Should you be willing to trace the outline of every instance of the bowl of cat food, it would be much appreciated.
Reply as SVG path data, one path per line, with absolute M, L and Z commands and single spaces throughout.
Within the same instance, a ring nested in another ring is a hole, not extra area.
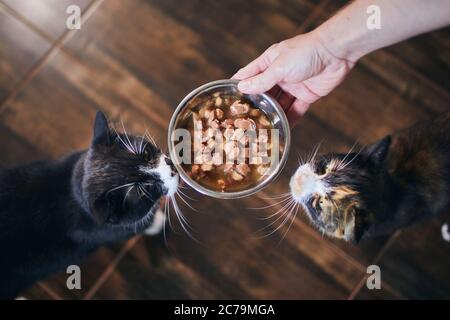
M 183 99 L 174 112 L 168 128 L 168 143 L 170 156 L 182 179 L 195 190 L 209 196 L 225 199 L 241 198 L 259 192 L 278 176 L 285 164 L 288 156 L 290 144 L 290 128 L 284 111 L 275 99 L 267 94 L 243 94 L 238 89 L 236 80 L 229 79 L 210 82 L 194 90 Z

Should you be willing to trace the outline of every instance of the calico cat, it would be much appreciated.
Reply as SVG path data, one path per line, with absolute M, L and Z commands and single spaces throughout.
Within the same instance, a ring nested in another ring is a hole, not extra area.
M 72 264 L 77 264 L 100 246 L 126 239 L 138 233 L 155 233 L 161 228 L 165 219 L 159 209 L 159 199 L 166 195 L 171 196 L 176 192 L 178 184 L 178 176 L 170 160 L 150 141 L 144 138 L 113 132 L 109 127 L 106 117 L 100 111 L 96 116 L 92 143 L 88 150 L 74 153 L 61 160 L 37 162 L 11 169 L 0 169 L 0 298 L 13 298 L 20 292 L 35 282 L 63 269 Z
M 317 157 L 308 163 L 300 166 L 290 180 L 290 189 L 293 199 L 301 204 L 313 224 L 322 232 L 331 237 L 357 242 L 362 238 L 386 234 L 429 217 L 434 217 L 450 208 L 450 110 L 434 119 L 419 123 L 410 128 L 384 138 L 358 153 L 352 152 L 348 154 L 329 154 Z

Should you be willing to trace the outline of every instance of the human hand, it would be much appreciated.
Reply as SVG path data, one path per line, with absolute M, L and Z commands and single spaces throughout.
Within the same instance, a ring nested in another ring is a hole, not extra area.
M 276 98 L 287 114 L 291 126 L 295 125 L 312 103 L 329 93 L 342 82 L 355 63 L 347 59 L 335 56 L 330 48 L 326 46 L 319 33 L 314 31 L 310 33 L 300 35 L 273 45 L 267 49 L 264 53 L 236 73 L 232 78 L 240 80 L 238 87 L 240 91 L 249 94 L 268 92 Z

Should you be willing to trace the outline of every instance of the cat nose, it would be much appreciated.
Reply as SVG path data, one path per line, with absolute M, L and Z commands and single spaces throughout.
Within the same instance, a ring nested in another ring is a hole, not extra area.
M 167 165 L 172 166 L 173 166 L 173 163 L 171 159 L 167 157 L 164 158 L 166 159 L 164 159 Z
M 177 172 L 174 165 L 172 161 L 169 157 L 165 156 L 164 155 L 164 160 L 167 165 L 171 167 L 171 175 L 173 178 L 176 174 L 177 176 Z

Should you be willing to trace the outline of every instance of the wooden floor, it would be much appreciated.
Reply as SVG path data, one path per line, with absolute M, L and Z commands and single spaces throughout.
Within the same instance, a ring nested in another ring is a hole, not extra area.
M 211 80 L 227 78 L 273 43 L 312 29 L 338 9 L 346 1 L 292 0 L 217 1 L 211 0 L 104 0 L 0 0 L 0 166 L 11 166 L 46 157 L 56 158 L 89 145 L 94 113 L 100 108 L 114 121 L 121 119 L 130 129 L 142 133 L 147 127 L 165 149 L 168 122 L 176 105 L 192 89 Z M 440 231 L 442 219 L 404 230 L 391 236 L 367 241 L 357 246 L 327 239 L 313 229 L 304 217 L 299 217 L 281 244 L 282 231 L 261 240 L 254 233 L 266 223 L 262 218 L 274 210 L 258 211 L 246 209 L 268 203 L 260 195 L 237 201 L 218 201 L 189 192 L 199 200 L 193 203 L 200 213 L 184 208 L 202 244 L 195 243 L 182 233 L 170 233 L 167 247 L 161 238 L 134 237 L 127 242 L 100 249 L 82 265 L 82 290 L 66 289 L 66 274 L 62 273 L 39 283 L 22 294 L 29 299 L 156 299 L 160 298 L 353 299 L 450 298 L 450 244 L 442 239 Z M 305 156 L 322 140 L 321 152 L 346 151 L 356 140 L 361 144 L 369 143 L 397 129 L 405 127 L 449 108 L 450 102 L 450 31 L 442 30 L 381 50 L 363 59 L 339 88 L 316 104 L 293 131 L 293 150 L 283 175 L 264 191 L 264 195 L 275 195 L 287 191 L 289 178 L 296 168 L 298 155 Z M 82 30 L 68 31 L 65 26 L 67 4 L 77 3 L 83 10 Z M 366 269 L 371 263 L 381 266 L 382 290 L 368 290 L 365 285 Z

